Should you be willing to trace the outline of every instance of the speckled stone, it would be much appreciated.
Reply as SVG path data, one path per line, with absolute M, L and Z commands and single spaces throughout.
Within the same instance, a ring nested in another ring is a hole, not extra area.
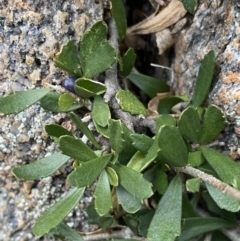
M 173 88 L 177 94 L 192 94 L 193 88 L 201 61 L 205 55 L 211 50 L 215 50 L 216 60 L 216 70 L 214 86 L 212 88 L 208 101 L 218 106 L 222 109 L 228 120 L 230 125 L 225 130 L 222 141 L 226 143 L 225 149 L 233 159 L 240 159 L 240 141 L 239 137 L 240 119 L 240 6 L 239 1 L 220 1 L 222 0 L 206 1 L 201 0 L 198 4 L 198 7 L 196 11 L 189 27 L 184 29 L 179 36 L 175 48 L 176 56 L 174 60 L 173 68 L 175 74 L 173 83 Z
M 1 0 L 0 5 L 0 96 L 1 97 L 16 91 L 41 87 L 44 82 L 59 84 L 65 74 L 54 66 L 53 59 L 60 50 L 62 44 L 66 43 L 71 38 L 77 44 L 84 31 L 96 21 L 102 18 L 102 12 L 101 5 L 91 0 L 57 0 L 53 1 L 35 0 Z M 12 167 L 28 163 L 57 151 L 57 147 L 47 135 L 44 130 L 44 125 L 48 123 L 57 123 L 67 117 L 65 114 L 54 114 L 45 111 L 36 104 L 21 113 L 0 118 L 0 240 L 19 241 L 41 240 L 32 234 L 31 227 L 36 217 L 68 191 L 69 187 L 64 182 L 71 163 L 66 164 L 54 176 L 31 182 L 23 182 L 16 179 L 11 172 Z M 88 231 L 86 216 L 82 209 L 93 199 L 86 194 L 74 211 L 74 215 L 69 215 L 66 220 L 79 230 Z M 45 236 L 44 240 L 49 240 Z

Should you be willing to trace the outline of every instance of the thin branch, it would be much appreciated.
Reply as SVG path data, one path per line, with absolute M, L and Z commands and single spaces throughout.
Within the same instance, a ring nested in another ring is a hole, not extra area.
M 205 173 L 197 169 L 190 166 L 185 166 L 187 167 L 174 167 L 175 170 L 181 172 L 188 174 L 194 177 L 200 178 L 203 181 L 208 183 L 230 196 L 239 201 L 240 201 L 240 191 L 223 182 L 216 178 L 211 175 Z
M 118 78 L 117 63 L 115 63 L 112 67 L 112 68 L 106 71 L 106 76 L 105 81 L 106 89 L 107 87 L 104 97 L 106 103 L 109 103 L 109 105 L 112 109 L 114 113 L 117 118 L 122 120 L 125 125 L 131 130 L 134 131 L 133 120 L 133 118 L 131 114 L 122 110 L 121 109 L 115 97 L 117 92 L 122 89 L 121 88 L 118 82 Z M 118 50 L 118 34 L 116 26 L 114 19 L 111 19 L 109 24 L 110 40 L 111 44 L 114 48 Z
M 133 233 L 129 228 L 125 228 L 119 231 L 115 231 L 110 233 L 102 233 L 94 234 L 83 236 L 82 236 L 85 241 L 86 241 L 103 240 L 113 238 L 123 239 L 128 238 L 132 238 L 133 234 Z

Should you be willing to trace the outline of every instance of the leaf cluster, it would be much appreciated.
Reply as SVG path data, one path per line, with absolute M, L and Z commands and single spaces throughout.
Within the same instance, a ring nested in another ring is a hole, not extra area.
M 0 112 L 6 115 L 19 112 L 40 100 L 41 107 L 54 112 L 69 112 L 70 119 L 76 126 L 88 139 L 87 144 L 79 137 L 57 124 L 53 123 L 45 126 L 45 131 L 58 145 L 60 152 L 26 165 L 14 168 L 12 172 L 18 178 L 24 180 L 36 180 L 51 175 L 69 160 L 73 160 L 73 171 L 67 176 L 67 182 L 72 186 L 71 190 L 52 206 L 45 211 L 36 221 L 33 227 L 34 235 L 41 236 L 48 233 L 66 240 L 84 240 L 77 232 L 62 222 L 64 219 L 78 203 L 82 196 L 85 189 L 95 183 L 94 202 L 86 210 L 89 216 L 89 222 L 97 224 L 107 231 L 119 224 L 128 226 L 136 236 L 146 237 L 151 241 L 165 240 L 170 241 L 186 241 L 197 236 L 201 238 L 208 232 L 212 232 L 216 240 L 228 240 L 225 236 L 217 230 L 233 226 L 236 221 L 236 212 L 240 210 L 240 202 L 205 180 L 189 175 L 182 179 L 181 175 L 175 171 L 175 167 L 183 167 L 190 166 L 210 174 L 239 191 L 240 187 L 240 166 L 228 157 L 206 145 L 216 140 L 226 124 L 226 120 L 221 109 L 214 105 L 207 105 L 205 101 L 212 81 L 215 65 L 215 58 L 213 50 L 206 54 L 201 64 L 192 97 L 182 96 L 173 96 L 162 98 L 157 107 L 158 115 L 154 120 L 156 127 L 156 132 L 154 136 L 150 136 L 145 133 L 135 133 L 127 128 L 122 119 L 114 119 L 109 103 L 105 102 L 103 95 L 106 90 L 105 84 L 92 78 L 111 68 L 116 61 L 119 67 L 119 75 L 127 78 L 148 96 L 153 99 L 158 93 L 169 91 L 169 87 L 164 81 L 136 73 L 130 73 L 136 57 L 133 49 L 129 49 L 122 58 L 106 39 L 107 29 L 103 21 L 98 21 L 83 36 L 77 49 L 71 40 L 63 46 L 55 61 L 55 65 L 65 71 L 70 75 L 77 77 L 74 96 L 67 92 L 61 94 L 45 89 L 33 90 L 18 92 L 0 99 Z M 121 110 L 142 118 L 147 117 L 147 109 L 130 90 L 119 90 L 116 95 L 116 99 Z M 123 40 L 126 30 L 126 22 L 123 16 L 124 9 L 120 1 L 112 0 L 112 14 L 115 19 L 119 35 L 119 41 Z M 94 126 L 94 131 L 90 130 L 87 125 L 80 117 L 76 110 L 83 107 L 87 103 L 91 105 L 91 119 Z M 200 217 L 196 212 L 195 207 L 204 201 L 212 217 Z M 188 106 L 182 111 L 178 118 L 174 118 L 172 114 L 172 107 L 181 102 L 189 102 Z M 97 137 L 102 136 L 109 142 L 110 150 L 108 151 Z M 187 189 L 187 193 L 183 193 L 183 189 Z

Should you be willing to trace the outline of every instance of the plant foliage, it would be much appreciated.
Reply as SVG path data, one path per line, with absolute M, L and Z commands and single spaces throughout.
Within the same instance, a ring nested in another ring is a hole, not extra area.
M 42 214 L 36 221 L 33 227 L 34 234 L 39 237 L 48 233 L 66 240 L 84 240 L 81 236 L 63 222 L 67 214 L 77 205 L 83 194 L 85 189 L 95 183 L 94 202 L 87 210 L 91 222 L 99 225 L 106 231 L 119 224 L 128 226 L 135 235 L 145 237 L 150 241 L 182 241 L 211 232 L 215 235 L 220 235 L 217 230 L 235 225 L 234 221 L 229 223 L 229 216 L 240 210 L 240 204 L 239 200 L 205 180 L 201 180 L 191 173 L 183 178 L 175 169 L 190 166 L 205 173 L 211 173 L 223 183 L 231 185 L 237 193 L 240 188 L 240 165 L 218 151 L 205 146 L 215 140 L 226 125 L 226 119 L 219 107 L 209 104 L 204 104 L 212 81 L 215 65 L 215 60 L 213 50 L 206 54 L 201 63 L 194 92 L 192 97 L 182 96 L 164 98 L 158 106 L 159 117 L 152 119 L 156 128 L 155 134 L 150 135 L 146 131 L 135 133 L 127 127 L 129 123 L 122 118 L 116 119 L 113 106 L 106 102 L 103 95 L 108 88 L 101 82 L 92 78 L 112 67 L 120 53 L 114 49 L 106 38 L 107 31 L 106 24 L 98 20 L 83 36 L 79 43 L 80 51 L 76 48 L 72 39 L 64 45 L 55 60 L 55 65 L 68 73 L 77 77 L 74 94 L 66 92 L 62 94 L 56 93 L 46 89 L 18 92 L 0 99 L 0 112 L 6 115 L 19 112 L 38 101 L 44 109 L 54 112 L 71 112 L 69 116 L 71 120 L 82 133 L 88 138 L 89 142 L 85 143 L 79 136 L 54 123 L 45 125 L 46 132 L 58 145 L 60 152 L 23 166 L 13 168 L 12 172 L 18 178 L 24 180 L 38 179 L 51 175 L 71 158 L 74 160 L 72 172 L 68 175 L 67 180 L 72 189 Z M 118 58 L 120 76 L 125 76 L 149 97 L 153 98 L 159 93 L 169 91 L 169 86 L 163 81 L 140 74 L 130 73 L 135 59 L 134 51 L 130 49 L 123 57 Z M 143 103 L 130 90 L 119 90 L 115 96 L 118 107 L 117 112 L 127 113 L 132 118 L 144 119 L 147 115 L 147 111 Z M 126 22 L 123 18 L 123 10 L 121 1 L 111 0 L 112 4 L 111 11 L 116 22 L 119 33 L 119 41 L 123 39 L 126 31 Z M 215 214 L 211 217 L 202 217 L 196 214 L 194 208 L 204 200 L 210 211 L 224 209 L 220 216 Z M 176 119 L 171 115 L 172 107 L 179 102 L 190 102 Z M 81 119 L 79 108 L 91 115 L 90 120 L 93 128 L 89 128 L 88 124 Z M 183 1 L 190 12 L 194 10 L 194 1 Z M 147 205 L 148 201 L 155 203 L 154 209 Z M 89 111 L 81 107 L 90 105 Z M 183 194 L 185 184 L 188 194 Z

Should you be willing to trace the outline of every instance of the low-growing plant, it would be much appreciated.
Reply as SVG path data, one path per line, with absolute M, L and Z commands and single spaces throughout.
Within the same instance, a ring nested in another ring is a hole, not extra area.
M 122 58 L 116 46 L 117 36 L 114 30 L 118 28 L 120 42 L 126 33 L 126 24 L 123 7 L 121 1 L 112 0 L 112 13 L 117 25 L 112 21 L 109 27 L 110 33 L 110 41 L 106 40 L 107 28 L 103 21 L 96 22 L 83 36 L 77 49 L 72 40 L 63 46 L 55 61 L 55 65 L 68 73 L 69 77 L 63 82 L 63 88 L 54 87 L 58 92 L 46 88 L 16 92 L 0 99 L 0 112 L 6 115 L 14 114 L 39 101 L 42 108 L 54 112 L 67 112 L 71 120 L 88 139 L 88 144 L 68 130 L 55 123 L 46 125 L 44 130 L 58 145 L 60 151 L 42 159 L 26 165 L 13 168 L 12 173 L 21 180 L 36 180 L 51 175 L 69 160 L 73 160 L 73 171 L 67 176 L 67 181 L 72 187 L 70 191 L 38 217 L 32 229 L 34 234 L 40 237 L 48 233 L 66 240 L 84 240 L 82 236 L 62 221 L 78 203 L 87 187 L 95 183 L 94 201 L 86 210 L 91 222 L 99 225 L 106 233 L 118 225 L 128 227 L 132 232 L 132 236 L 146 238 L 150 241 L 182 241 L 197 237 L 201 240 L 207 233 L 212 232 L 212 240 L 228 240 L 226 228 L 236 226 L 236 214 L 240 209 L 240 166 L 224 154 L 210 147 L 226 125 L 226 120 L 221 110 L 216 106 L 205 102 L 214 75 L 215 59 L 213 50 L 207 53 L 201 63 L 192 98 L 184 96 L 172 96 L 161 99 L 157 108 L 158 116 L 148 116 L 146 108 L 131 91 L 122 89 L 118 82 L 119 78 L 127 78 L 151 99 L 159 93 L 168 91 L 169 87 L 164 81 L 143 75 L 131 72 L 136 56 L 133 49 L 129 49 Z M 91 114 L 90 120 L 94 125 L 94 131 L 90 130 L 79 114 L 78 109 Z M 186 108 L 177 116 L 172 114 L 172 107 L 178 103 L 189 102 Z M 200 206 L 209 212 L 209 216 L 202 217 L 199 213 Z M 105 82 L 101 82 L 96 76 L 105 72 Z M 111 240 L 124 240 L 119 237 Z M 125 240 L 137 240 L 133 237 Z

